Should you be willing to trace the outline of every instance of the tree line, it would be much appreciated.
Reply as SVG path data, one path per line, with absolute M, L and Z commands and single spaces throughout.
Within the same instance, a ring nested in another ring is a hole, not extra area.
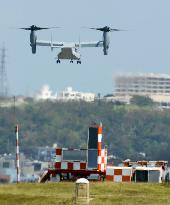
M 39 102 L 30 102 L 25 105 L 17 106 L 14 113 L 14 107 L 0 107 L 0 154 L 7 153 L 15 153 L 15 132 L 14 127 L 17 122 L 19 125 L 20 149 L 26 153 L 38 146 L 52 146 L 55 142 L 59 146 L 63 147 L 78 148 L 86 148 L 87 144 L 88 128 L 92 122 L 100 123 L 101 121 L 103 125 L 103 145 L 107 145 L 109 155 L 112 155 L 116 158 L 123 160 L 128 158 L 132 160 L 146 159 L 147 160 L 169 160 L 170 156 L 169 152 L 170 148 L 170 110 L 163 110 L 151 102 L 138 105 L 133 98 L 133 104 L 129 105 L 120 105 L 110 102 L 97 101 L 92 103 L 82 102 L 53 102 L 49 101 Z

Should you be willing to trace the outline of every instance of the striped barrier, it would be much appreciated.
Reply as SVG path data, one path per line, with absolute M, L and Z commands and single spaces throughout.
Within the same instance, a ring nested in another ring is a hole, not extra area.
M 87 168 L 87 162 L 83 161 L 84 162 L 75 160 L 77 161 L 72 160 L 68 161 L 69 160 L 63 160 L 63 150 L 77 150 L 79 149 L 75 149 L 57 148 L 56 151 L 56 155 L 54 159 L 54 168 L 58 169 L 73 170 L 86 170 Z M 103 172 L 106 170 L 107 162 L 107 150 L 105 149 L 100 149 L 102 150 L 98 150 L 98 157 L 97 161 L 98 167 L 97 169 Z
M 107 163 L 107 150 L 103 149 L 99 150 L 98 151 L 98 170 L 102 171 L 103 173 L 106 169 Z
M 131 182 L 132 174 L 132 167 L 119 167 L 107 166 L 106 171 L 106 179 L 107 181 L 118 182 Z
M 100 124 L 100 126 L 98 128 L 98 158 L 97 160 L 98 164 L 97 169 L 103 172 L 106 171 L 107 159 L 107 151 L 106 149 L 102 149 L 102 124 Z
M 87 163 L 85 162 L 79 162 L 75 161 L 71 162 L 65 161 L 61 161 L 63 162 L 56 162 L 55 165 L 55 169 L 60 170 L 60 169 L 63 170 L 86 170 L 87 166 Z

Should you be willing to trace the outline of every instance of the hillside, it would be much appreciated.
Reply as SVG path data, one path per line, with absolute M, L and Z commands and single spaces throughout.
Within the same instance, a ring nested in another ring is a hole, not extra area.
M 108 146 L 109 153 L 121 159 L 129 158 L 133 160 L 144 158 L 140 153 L 146 153 L 146 159 L 153 160 L 160 160 L 158 159 L 170 160 L 169 150 L 170 150 L 170 110 L 161 110 L 152 106 L 142 106 L 140 107 L 132 105 L 114 105 L 113 103 L 97 102 L 93 103 L 77 102 L 68 102 L 66 103 L 45 101 L 47 102 L 36 103 L 31 102 L 26 105 L 16 107 L 14 116 L 14 107 L 0 108 L 0 153 L 10 152 L 14 152 L 15 148 L 15 139 L 14 126 L 16 122 L 19 123 L 20 129 L 20 147 L 22 151 L 33 150 L 35 146 L 52 146 L 53 143 L 57 143 L 60 146 L 76 148 L 82 147 L 86 147 L 87 136 L 88 132 L 88 127 L 91 122 L 103 122 L 103 136 L 104 144 Z

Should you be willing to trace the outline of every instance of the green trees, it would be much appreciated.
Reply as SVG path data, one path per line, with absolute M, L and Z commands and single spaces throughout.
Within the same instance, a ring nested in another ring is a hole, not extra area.
M 151 106 L 155 105 L 155 104 L 151 98 L 146 96 L 140 96 L 136 95 L 132 97 L 131 100 L 131 104 L 134 104 L 140 106 Z
M 170 120 L 170 110 L 165 111 L 153 109 L 153 107 L 147 106 L 134 107 L 127 105 L 117 106 L 111 103 L 101 102 L 90 103 L 80 102 L 54 102 L 47 101 L 38 103 L 29 102 L 29 104 L 16 108 L 16 118 L 20 128 L 19 136 L 20 138 L 20 149 L 27 152 L 29 148 L 33 150 L 37 146 L 52 146 L 53 143 L 57 143 L 60 147 L 84 148 L 86 147 L 88 131 L 88 127 L 92 121 L 103 123 L 103 144 L 107 145 L 109 154 L 112 154 L 122 159 L 126 159 L 129 158 L 133 160 L 139 159 L 141 153 L 146 153 L 146 159 L 153 160 L 159 159 L 170 160 L 169 149 L 170 151 L 170 128 L 169 124 Z M 7 152 L 15 152 L 15 141 L 13 109 L 9 107 L 10 108 L 0 108 L 0 154 Z

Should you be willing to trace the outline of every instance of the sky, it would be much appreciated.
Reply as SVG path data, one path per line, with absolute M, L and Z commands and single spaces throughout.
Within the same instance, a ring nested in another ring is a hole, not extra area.
M 9 92 L 10 95 L 32 95 L 41 88 L 44 84 L 48 84 L 54 92 L 59 92 L 68 86 L 72 86 L 74 90 L 86 92 L 91 92 L 105 94 L 112 93 L 114 88 L 113 79 L 117 73 L 143 73 L 147 72 L 162 73 L 170 73 L 170 11 L 169 13 L 170 4 L 170 0 L 106 0 L 74 0 L 70 1 L 66 0 L 51 0 L 47 1 L 37 0 L 0 0 L 0 48 L 4 43 L 7 50 L 6 63 L 6 68 Z M 102 27 L 107 25 L 112 27 L 127 30 L 120 32 L 114 32 L 110 33 L 110 47 L 108 56 L 104 56 L 101 48 L 84 48 L 80 49 L 82 65 L 76 63 L 70 64 L 69 61 L 62 61 L 61 64 L 56 64 L 55 58 L 60 50 L 56 48 L 52 53 L 49 47 L 38 47 L 36 55 L 32 55 L 29 43 L 29 32 L 23 30 L 13 29 L 15 28 L 31 26 L 32 24 L 43 27 L 50 26 L 59 26 L 59 29 L 47 30 L 37 32 L 38 40 L 50 40 L 52 35 L 53 41 L 65 41 L 70 42 L 79 41 L 95 41 L 102 40 L 102 33 L 98 31 L 89 30 L 82 27 Z

